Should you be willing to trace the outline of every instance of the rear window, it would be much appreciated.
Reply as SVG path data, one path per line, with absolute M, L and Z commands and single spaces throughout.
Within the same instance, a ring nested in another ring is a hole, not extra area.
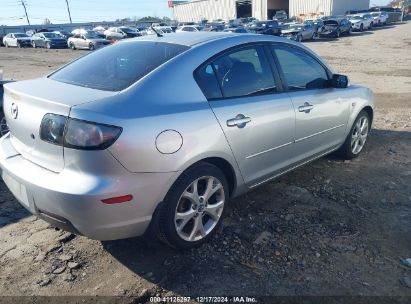
M 158 42 L 152 42 L 143 41 L 139 42 L 131 42 L 119 43 L 92 53 L 77 60 L 51 75 L 50 78 L 57 81 L 90 88 L 108 91 L 120 91 L 128 87 L 164 63 L 189 49 L 189 47 L 181 45 Z

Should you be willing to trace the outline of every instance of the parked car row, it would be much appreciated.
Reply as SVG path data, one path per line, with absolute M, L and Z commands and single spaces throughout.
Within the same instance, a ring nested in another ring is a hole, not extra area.
M 163 23 L 152 24 L 151 28 L 139 28 L 122 26 L 105 28 L 101 26 L 96 27 L 91 30 L 79 29 L 74 30 L 70 33 L 63 31 L 50 31 L 43 29 L 28 33 L 9 33 L 3 39 L 4 47 L 32 47 L 57 48 L 86 49 L 93 50 L 110 44 L 118 40 L 148 35 L 165 34 L 176 32 L 197 32 L 204 31 L 217 32 L 250 33 L 279 36 L 301 42 L 307 40 L 324 37 L 333 37 L 338 38 L 343 35 L 348 35 L 355 31 L 371 30 L 375 27 L 387 25 L 389 15 L 383 11 L 378 12 L 365 12 L 341 16 L 329 16 L 317 19 L 306 20 L 302 23 L 289 19 L 283 18 L 276 20 L 260 21 L 254 18 L 247 18 L 231 20 L 227 23 L 221 20 L 215 20 L 211 22 L 195 23 L 184 23 L 173 27 Z

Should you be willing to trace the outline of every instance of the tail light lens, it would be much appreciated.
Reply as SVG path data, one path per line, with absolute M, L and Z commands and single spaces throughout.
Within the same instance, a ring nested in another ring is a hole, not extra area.
M 111 146 L 117 139 L 123 130 L 119 127 L 68 118 L 64 116 L 52 114 L 46 114 L 42 121 L 40 129 L 40 138 L 45 141 L 54 144 L 74 149 L 91 150 L 103 150 Z

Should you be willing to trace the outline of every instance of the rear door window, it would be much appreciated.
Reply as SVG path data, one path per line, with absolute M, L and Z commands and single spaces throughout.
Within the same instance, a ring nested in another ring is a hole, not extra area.
M 189 46 L 167 43 L 143 41 L 137 42 L 126 42 L 107 47 L 83 57 L 64 67 L 50 76 L 51 79 L 62 82 L 80 86 L 89 87 L 95 89 L 110 91 L 119 91 L 128 87 L 151 72 L 156 68 L 189 49 Z
M 213 66 L 224 97 L 229 98 L 247 96 L 258 95 L 270 93 L 275 93 L 277 89 L 271 69 L 262 46 L 252 46 L 233 51 L 220 57 L 213 62 Z

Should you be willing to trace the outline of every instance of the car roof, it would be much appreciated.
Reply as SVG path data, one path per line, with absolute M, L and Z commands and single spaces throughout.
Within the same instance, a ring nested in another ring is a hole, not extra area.
M 139 41 L 145 41 L 160 42 L 174 44 L 185 45 L 183 46 L 193 47 L 215 41 L 224 39 L 228 39 L 234 41 L 240 39 L 238 42 L 241 43 L 247 43 L 269 41 L 275 42 L 279 42 L 291 44 L 295 44 L 296 43 L 287 39 L 270 35 L 262 35 L 251 33 L 243 33 L 221 32 L 198 32 L 194 33 L 188 32 L 182 32 L 180 33 L 172 33 L 165 35 L 161 37 L 157 37 L 157 35 L 151 35 L 134 38 L 120 41 L 120 43 L 131 43 Z

